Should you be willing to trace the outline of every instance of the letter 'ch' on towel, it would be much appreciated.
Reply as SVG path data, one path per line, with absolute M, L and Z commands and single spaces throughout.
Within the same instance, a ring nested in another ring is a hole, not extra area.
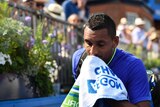
M 122 82 L 107 65 L 104 61 L 99 58 L 95 56 L 87 56 L 82 65 L 81 69 L 80 74 L 72 87 L 70 91 L 63 102 L 61 106 L 62 107 L 92 107 L 95 103 L 97 99 L 104 98 L 108 98 L 116 100 L 128 100 L 127 98 L 128 94 L 124 85 Z

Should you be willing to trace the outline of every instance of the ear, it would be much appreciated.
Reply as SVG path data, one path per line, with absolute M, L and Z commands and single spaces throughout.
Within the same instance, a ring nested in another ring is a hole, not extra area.
M 119 42 L 119 37 L 117 36 L 116 35 L 113 39 L 113 48 L 116 48 L 118 46 Z

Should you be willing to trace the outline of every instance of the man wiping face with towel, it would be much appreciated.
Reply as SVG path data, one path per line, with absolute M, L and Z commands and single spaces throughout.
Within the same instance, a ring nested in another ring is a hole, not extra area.
M 123 83 L 125 88 L 126 88 L 127 94 L 127 100 L 112 98 L 110 97 L 106 98 L 101 98 L 97 99 L 97 97 L 92 97 L 92 99 L 97 101 L 93 104 L 93 107 L 150 107 L 151 96 L 145 67 L 142 61 L 133 55 L 124 51 L 120 49 L 116 48 L 119 42 L 119 38 L 116 35 L 116 26 L 114 22 L 110 17 L 105 14 L 101 13 L 97 13 L 99 14 L 94 14 L 90 17 L 88 21 L 84 27 L 84 48 L 77 50 L 74 54 L 72 60 L 73 73 L 75 78 L 78 83 L 75 82 L 75 84 L 72 88 L 71 91 L 76 90 L 78 89 L 77 93 L 79 102 L 79 107 L 80 105 L 81 107 L 80 100 L 82 99 L 80 93 L 81 95 L 81 85 L 75 85 L 78 84 L 84 84 L 84 88 L 86 83 L 81 83 L 82 79 L 83 81 L 83 76 L 81 79 L 81 74 L 89 75 L 87 71 L 82 71 L 83 63 L 82 65 L 80 74 L 78 77 L 77 72 L 78 72 L 77 67 L 79 67 L 79 61 L 85 52 L 89 56 L 95 56 L 103 60 L 106 64 L 113 74 L 112 76 L 116 75 L 122 82 Z M 89 82 L 90 83 L 93 90 L 87 90 L 89 94 L 90 91 L 95 92 L 103 86 L 100 84 L 100 82 L 105 84 L 105 82 L 108 87 L 110 86 L 106 92 L 110 92 L 113 85 L 121 83 L 114 81 L 113 83 L 114 78 L 109 78 L 105 79 L 107 74 L 102 74 L 102 68 L 104 67 L 99 67 L 96 73 L 101 75 L 97 76 L 94 76 L 96 77 L 89 80 L 94 80 Z M 70 93 L 70 95 L 75 95 L 74 91 L 73 93 Z M 74 103 L 72 102 L 68 103 L 66 103 L 69 105 Z M 88 56 L 84 61 L 88 59 Z M 83 107 L 89 107 L 87 106 L 82 106 Z M 83 90 L 86 92 L 86 89 Z M 96 80 L 96 84 L 95 86 L 95 82 Z M 126 95 L 126 94 L 122 94 L 122 95 Z M 102 76 L 105 75 L 104 77 Z

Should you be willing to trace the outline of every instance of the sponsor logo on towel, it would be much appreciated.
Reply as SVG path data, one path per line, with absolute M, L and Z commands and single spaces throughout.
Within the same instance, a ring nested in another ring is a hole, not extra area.
M 96 67 L 94 71 L 95 75 L 96 73 L 97 78 L 96 80 L 92 79 L 87 80 L 88 88 L 88 92 L 91 93 L 97 93 L 97 90 L 101 87 L 107 87 L 107 86 L 112 88 L 115 89 L 122 90 L 122 83 L 121 85 L 120 81 L 118 81 L 116 76 L 110 68 L 106 66 L 99 66 L 101 67 Z

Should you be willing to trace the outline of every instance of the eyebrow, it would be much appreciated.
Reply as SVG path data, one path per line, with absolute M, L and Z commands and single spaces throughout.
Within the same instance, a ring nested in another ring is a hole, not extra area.
M 95 44 L 100 43 L 104 43 L 108 41 L 100 40 L 94 41 L 86 39 L 83 40 L 86 42 L 88 42 L 97 43 Z

